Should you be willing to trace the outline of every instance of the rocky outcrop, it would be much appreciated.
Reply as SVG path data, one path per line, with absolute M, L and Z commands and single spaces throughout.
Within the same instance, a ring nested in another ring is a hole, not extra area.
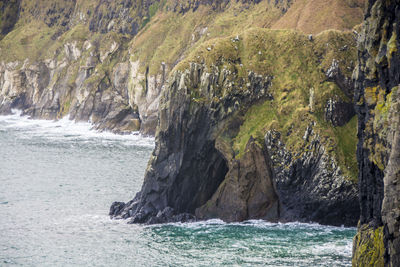
M 225 180 L 207 203 L 195 210 L 196 217 L 200 219 L 219 218 L 229 222 L 236 221 L 242 221 L 248 219 L 262 219 L 270 221 L 277 221 L 280 216 L 279 200 L 276 191 L 274 173 L 271 168 L 270 158 L 265 146 L 257 144 L 253 138 L 250 138 L 247 145 L 243 156 L 239 159 L 234 159 L 229 161 L 229 171 L 225 176 Z
M 357 154 L 359 169 L 359 184 L 361 213 L 360 220 L 360 230 L 368 227 L 373 230 L 383 226 L 383 240 L 379 240 L 385 245 L 384 262 L 386 266 L 396 266 L 400 265 L 399 202 L 400 189 L 397 183 L 399 179 L 399 164 L 398 135 L 399 125 L 398 88 L 400 81 L 400 55 L 398 51 L 399 45 L 400 1 L 376 1 L 369 1 L 362 30 L 359 36 L 358 59 L 358 64 L 354 72 L 354 76 L 356 88 L 355 100 L 357 113 L 359 118 L 358 133 L 359 140 Z M 361 242 L 354 242 L 354 256 L 362 254 L 371 255 L 375 252 L 364 248 L 358 244 L 369 243 L 365 240 Z M 361 262 L 353 261 L 355 266 L 362 266 Z M 370 238 L 364 234 L 365 239 Z
M 285 134 L 295 141 L 296 148 L 287 149 L 276 132 L 271 130 L 275 135 L 264 136 L 268 129 L 263 123 L 275 120 L 269 107 L 277 101 L 286 101 L 288 89 L 282 88 L 283 98 L 279 95 L 281 91 L 275 87 L 275 97 L 270 91 L 277 78 L 264 74 L 256 74 L 248 69 L 258 61 L 248 62 L 246 67 L 241 62 L 243 55 L 238 53 L 237 43 L 256 45 L 265 37 L 276 35 L 276 31 L 262 31 L 254 30 L 246 35 L 224 40 L 219 44 L 202 47 L 192 57 L 197 63 L 186 60 L 176 67 L 161 97 L 158 126 L 156 134 L 156 146 L 149 163 L 141 191 L 129 203 L 115 202 L 110 209 L 110 215 L 114 218 L 130 218 L 130 223 L 158 223 L 182 220 L 220 218 L 226 221 L 240 221 L 251 219 L 316 222 L 339 225 L 355 225 L 358 217 L 357 189 L 355 184 L 342 171 L 334 156 L 327 137 L 319 137 L 315 122 L 311 124 L 298 136 L 298 130 L 291 126 Z M 251 136 L 243 138 L 245 144 L 241 151 L 241 136 L 250 134 L 245 127 L 260 129 Z M 301 107 L 307 121 L 314 114 L 305 107 Z M 315 85 L 324 78 L 319 68 Z M 268 109 L 254 113 L 248 110 L 255 107 Z M 323 104 L 317 103 L 314 111 L 323 110 Z M 296 35 L 292 37 L 296 48 L 303 49 L 303 45 L 297 46 Z M 268 54 L 266 50 L 257 50 L 257 55 Z M 314 57 L 313 50 L 309 48 L 307 56 Z M 301 35 L 306 44 L 311 45 L 306 36 Z M 321 91 L 316 91 L 316 98 L 321 99 Z M 245 126 L 252 118 L 255 124 Z M 288 38 L 284 34 L 284 43 L 288 45 Z M 298 146 L 298 139 L 305 143 Z M 337 86 L 329 85 L 336 90 Z
M 328 100 L 326 104 L 325 113 L 325 120 L 329 122 L 334 126 L 342 126 L 346 124 L 355 114 L 354 104 L 350 101 L 353 97 L 354 93 L 354 85 L 352 79 L 343 74 L 341 69 L 340 69 L 338 60 L 333 59 L 331 65 L 325 73 L 327 80 L 335 83 L 341 90 L 348 99 L 347 101 L 337 96 Z M 346 44 L 343 49 L 349 49 Z
M 0 5 L 2 12 L 1 19 L 9 19 L 0 25 L 5 35 L 12 29 L 16 21 L 20 21 L 18 31 L 10 38 L 16 38 L 9 44 L 7 39 L 0 49 L 2 60 L 0 64 L 0 114 L 11 113 L 11 109 L 21 109 L 24 115 L 28 115 L 32 118 L 55 119 L 68 115 L 70 119 L 78 121 L 91 121 L 97 130 L 108 130 L 118 133 L 127 133 L 140 130 L 145 134 L 154 134 L 156 127 L 158 104 L 161 88 L 165 81 L 165 65 L 157 75 L 143 75 L 138 68 L 139 63 L 128 56 L 127 45 L 130 40 L 149 19 L 149 9 L 157 12 L 159 1 L 148 1 L 134 4 L 130 1 L 96 1 L 78 3 L 74 1 L 44 1 L 40 0 L 28 1 L 20 0 Z M 29 24 L 38 26 L 38 33 L 24 37 L 30 31 Z M 27 48 L 30 52 L 23 60 L 21 56 Z M 14 42 L 22 48 L 13 48 Z M 87 28 L 82 26 L 88 24 Z
M 355 114 L 354 105 L 351 103 L 343 101 L 337 97 L 333 98 L 331 98 L 327 101 L 325 111 L 325 120 L 329 122 L 334 126 L 342 126 L 349 122 L 354 116 Z
M 142 190 L 133 201 L 126 204 L 120 202 L 113 204 L 110 214 L 116 217 L 131 217 L 132 222 L 158 223 L 171 221 L 218 217 L 228 221 L 258 218 L 273 220 L 315 220 L 322 223 L 352 224 L 348 213 L 336 211 L 354 197 L 354 184 L 350 186 L 349 159 L 342 151 L 351 151 L 352 147 L 334 147 L 338 132 L 348 130 L 352 112 L 347 112 L 350 90 L 346 71 L 354 57 L 354 40 L 351 34 L 338 31 L 317 32 L 327 29 L 319 26 L 312 38 L 291 30 L 268 31 L 263 27 L 269 27 L 299 2 L 291 1 L 244 0 L 236 2 L 222 0 L 170 1 L 147 0 L 143 1 L 99 1 L 20 0 L 8 2 L 19 4 L 17 28 L 7 27 L 7 31 L 12 30 L 0 43 L 0 113 L 8 113 L 16 107 L 33 118 L 58 119 L 66 115 L 75 120 L 91 121 L 96 129 L 124 133 L 139 130 L 145 134 L 154 134 L 157 126 L 156 148 L 151 159 Z M 282 133 L 284 145 L 271 152 L 265 143 L 265 132 L 276 128 Z M 279 155 L 286 155 L 285 148 L 292 159 L 284 161 L 290 166 L 289 174 L 279 169 L 276 163 Z M 257 117 L 245 128 L 252 116 L 246 112 L 253 107 L 261 107 L 262 116 Z M 294 205 L 294 199 L 284 199 L 287 193 L 300 195 L 302 203 Z M 347 29 L 358 23 L 356 19 L 348 25 L 341 21 L 334 29 Z M 317 121 L 325 113 L 325 121 L 309 128 L 308 123 Z M 295 146 L 301 140 L 304 134 L 304 146 Z M 283 175 L 290 175 L 290 181 L 283 181 Z M 349 10 L 359 10 L 359 5 L 351 6 Z M 327 189 L 328 183 L 333 183 L 333 188 Z M 310 212 L 309 208 L 316 208 L 317 212 Z M 317 133 L 325 134 L 318 139 Z
M 325 74 L 328 80 L 334 82 L 335 82 L 345 95 L 351 99 L 353 97 L 354 91 L 354 85 L 353 80 L 342 73 L 342 71 L 339 66 L 339 61 L 335 59 L 333 59 L 331 65 L 327 70 Z M 347 51 L 348 47 L 346 44 L 342 49 Z
M 81 3 L 75 0 L 66 1 L 20 0 L 19 2 L 22 18 L 27 21 L 34 20 L 40 20 L 50 27 L 60 27 L 52 39 L 55 39 L 63 33 L 78 24 L 87 24 L 90 31 L 103 33 L 114 32 L 131 35 L 133 36 L 137 34 L 146 18 L 148 19 L 149 7 L 154 4 L 158 5 L 159 1 L 155 0 L 149 0 L 136 3 L 125 0 L 107 1 L 93 0 L 86 3 Z
M 166 82 L 169 71 L 168 66 L 164 63 L 162 63 L 159 70 L 156 74 L 152 75 L 149 74 L 148 69 L 143 73 L 140 72 L 140 61 L 130 61 L 130 75 L 129 92 L 130 102 L 137 105 L 141 120 L 140 131 L 144 134 L 155 135 L 158 118 L 159 101 Z
M 314 124 L 310 124 L 306 131 L 303 138 L 304 141 L 303 148 L 296 153 L 287 150 L 281 139 L 281 134 L 276 131 L 268 131 L 265 137 L 266 146 L 270 152 L 276 176 L 276 186 L 280 200 L 282 204 L 281 215 L 281 221 L 302 221 L 307 222 L 311 221 L 318 222 L 323 224 L 352 226 L 357 224 L 359 209 L 357 201 L 357 190 L 354 183 L 344 178 L 340 168 L 335 161 L 329 154 L 321 141 L 319 136 L 313 130 Z
M 400 86 L 396 89 L 392 88 L 392 102 L 389 117 L 390 127 L 390 131 L 388 135 L 388 143 L 391 147 L 391 151 L 389 156 L 388 163 L 385 169 L 384 184 L 384 197 L 382 205 L 382 220 L 384 223 L 384 238 L 386 252 L 385 253 L 385 261 L 388 266 L 396 266 L 400 265 L 400 94 Z
M 249 144 L 249 153 L 239 162 L 230 162 L 228 157 L 229 153 L 215 144 L 219 132 L 226 126 L 228 118 L 241 107 L 248 107 L 251 103 L 260 99 L 269 97 L 268 90 L 271 78 L 259 76 L 250 72 L 246 80 L 236 85 L 232 81 L 232 73 L 225 69 L 220 71 L 216 68 L 210 72 L 201 65 L 192 63 L 189 70 L 182 72 L 176 72 L 169 82 L 169 86 L 161 102 L 159 123 L 156 138 L 156 146 L 149 163 L 142 189 L 131 202 L 127 202 L 122 209 L 120 204 L 113 204 L 110 211 L 111 215 L 124 218 L 132 217 L 131 222 L 136 223 L 164 222 L 179 218 L 178 214 L 196 214 L 202 218 L 211 217 L 221 217 L 230 220 L 243 220 L 251 218 L 261 218 L 269 216 L 264 208 L 270 207 L 274 212 L 273 218 L 277 213 L 276 199 L 271 179 L 272 175 L 266 177 L 260 173 L 268 170 L 268 162 L 263 158 L 264 153 L 252 143 Z M 244 189 L 244 192 L 238 192 L 240 199 L 235 199 L 234 195 L 226 194 L 226 188 Z M 227 212 L 234 210 L 240 206 L 240 211 L 236 218 L 227 216 Z M 254 163 L 258 163 L 251 169 L 239 171 L 239 166 L 249 167 Z M 173 217 L 164 218 L 163 214 L 166 208 Z M 248 88 L 244 93 L 240 88 L 240 84 L 248 84 Z M 230 210 L 223 210 L 219 207 L 230 207 Z M 204 211 L 208 209 L 213 209 L 212 214 Z M 265 197 L 263 192 L 271 192 Z M 218 205 L 213 201 L 218 199 Z M 244 181 L 239 180 L 246 177 Z
M 101 130 L 106 129 L 120 133 L 125 133 L 140 130 L 140 120 L 136 105 L 129 103 L 128 83 L 130 71 L 128 63 L 120 63 L 115 65 L 111 74 L 99 73 L 98 68 L 102 64 L 99 60 L 100 52 L 95 50 L 89 52 L 84 50 L 89 46 L 86 42 L 81 48 L 78 43 L 66 43 L 65 47 L 65 57 L 60 60 L 56 58 L 43 61 L 30 63 L 27 59 L 23 64 L 19 62 L 5 63 L 0 64 L 0 113 L 10 113 L 12 109 L 21 109 L 23 113 L 33 118 L 58 119 L 68 114 L 70 118 L 79 121 L 90 121 L 94 123 L 96 128 Z M 117 48 L 111 46 L 107 57 L 103 57 L 103 63 L 108 58 L 118 53 Z
M 293 1 L 245 0 L 234 2 L 226 0 L 166 1 L 153 0 L 137 1 L 118 0 L 114 1 L 93 0 L 87 1 L 10 0 L 0 4 L 0 55 L 3 65 L 0 75 L 8 84 L 12 84 L 12 89 L 1 88 L 0 103 L 2 113 L 10 112 L 10 108 L 19 108 L 34 118 L 57 119 L 68 114 L 75 120 L 90 120 L 101 130 L 106 129 L 122 133 L 138 129 L 145 134 L 154 135 L 158 117 L 157 113 L 161 94 L 170 71 L 196 47 L 213 38 L 226 36 L 246 29 L 251 26 L 268 27 L 291 8 Z M 243 22 L 237 24 L 231 13 Z M 41 84 L 36 88 L 37 79 L 40 75 Z M 226 21 L 221 32 L 221 21 Z

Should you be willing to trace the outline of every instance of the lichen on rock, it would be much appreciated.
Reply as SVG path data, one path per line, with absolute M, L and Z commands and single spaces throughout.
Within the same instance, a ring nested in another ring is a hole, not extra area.
M 356 109 L 359 121 L 358 130 L 359 143 L 357 149 L 357 155 L 359 167 L 359 181 L 360 203 L 361 212 L 359 233 L 353 251 L 353 265 L 362 266 L 368 263 L 389 266 L 400 266 L 399 205 L 399 196 L 400 189 L 397 184 L 399 177 L 399 161 L 398 132 L 399 128 L 398 87 L 400 83 L 400 56 L 398 51 L 399 39 L 400 1 L 385 1 L 377 0 L 368 2 L 365 18 L 358 42 L 358 62 L 353 75 L 356 87 L 355 95 Z M 371 240 L 374 236 L 362 234 L 366 227 L 373 229 L 383 229 L 383 235 L 384 253 L 381 252 L 383 246 L 366 246 L 362 245 L 376 242 Z

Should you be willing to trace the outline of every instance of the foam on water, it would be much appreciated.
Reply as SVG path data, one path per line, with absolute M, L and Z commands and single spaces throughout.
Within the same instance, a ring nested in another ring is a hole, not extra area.
M 317 223 L 309 222 L 311 223 L 297 222 L 288 222 L 284 223 L 280 222 L 275 223 L 262 220 L 248 220 L 241 222 L 225 222 L 219 219 L 208 219 L 210 220 L 191 222 L 179 222 L 163 224 L 161 225 L 169 225 L 179 227 L 183 227 L 187 228 L 196 229 L 203 227 L 212 226 L 241 226 L 245 227 L 268 228 L 291 229 L 303 229 L 323 231 L 330 233 L 333 231 L 341 231 L 356 230 L 356 227 L 332 226 L 322 225 Z
M 188 223 L 175 223 L 145 226 L 141 225 L 128 225 L 126 220 L 111 220 L 107 215 L 110 204 L 114 201 L 128 201 L 141 187 L 146 166 L 154 144 L 154 139 L 135 134 L 123 136 L 93 130 L 91 123 L 75 123 L 66 117 L 59 121 L 31 120 L 17 112 L 9 116 L 0 116 L 0 150 L 3 157 L 0 163 L 0 265 L 61 266 L 276 266 L 351 266 L 351 239 L 355 232 L 354 228 L 325 226 L 314 223 L 271 223 L 260 220 L 253 220 L 237 223 L 227 223 L 217 219 Z
M 48 141 L 67 142 L 74 142 L 78 141 L 83 142 L 99 142 L 104 144 L 108 144 L 117 142 L 124 145 L 131 146 L 139 146 L 154 147 L 154 138 L 142 136 L 139 132 L 134 132 L 130 134 L 122 135 L 112 133 L 108 131 L 99 131 L 95 130 L 90 122 L 77 122 L 70 120 L 68 115 L 59 120 L 33 120 L 26 116 L 21 116 L 21 111 L 12 109 L 13 115 L 0 116 L 0 130 L 10 128 L 21 131 L 19 138 L 26 139 L 34 137 L 39 137 L 47 139 Z

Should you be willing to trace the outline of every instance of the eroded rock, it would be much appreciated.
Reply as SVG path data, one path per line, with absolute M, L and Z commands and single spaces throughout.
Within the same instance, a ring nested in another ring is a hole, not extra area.
M 264 219 L 270 221 L 277 221 L 279 218 L 279 200 L 275 190 L 274 179 L 274 173 L 271 167 L 269 155 L 264 145 L 257 144 L 252 137 L 248 142 L 243 156 L 239 159 L 232 159 L 229 163 L 229 170 L 225 177 L 224 181 L 219 187 L 210 200 L 205 204 L 196 210 L 195 214 L 199 219 L 220 218 L 227 222 L 237 221 L 242 221 L 250 219 Z

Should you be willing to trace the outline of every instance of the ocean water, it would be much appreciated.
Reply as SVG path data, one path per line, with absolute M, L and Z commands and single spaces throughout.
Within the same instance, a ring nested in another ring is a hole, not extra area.
M 350 266 L 352 239 L 356 229 L 352 228 L 321 226 L 317 224 L 291 223 L 284 224 L 255 221 L 228 224 L 218 220 L 190 223 L 178 223 L 152 226 L 130 225 L 121 220 L 111 220 L 107 215 L 110 204 L 114 201 L 129 201 L 140 188 L 148 159 L 154 146 L 152 138 L 145 138 L 135 134 L 122 136 L 92 131 L 88 123 L 73 123 L 66 118 L 57 122 L 50 121 L 30 120 L 17 114 L 0 117 L 0 266 Z

